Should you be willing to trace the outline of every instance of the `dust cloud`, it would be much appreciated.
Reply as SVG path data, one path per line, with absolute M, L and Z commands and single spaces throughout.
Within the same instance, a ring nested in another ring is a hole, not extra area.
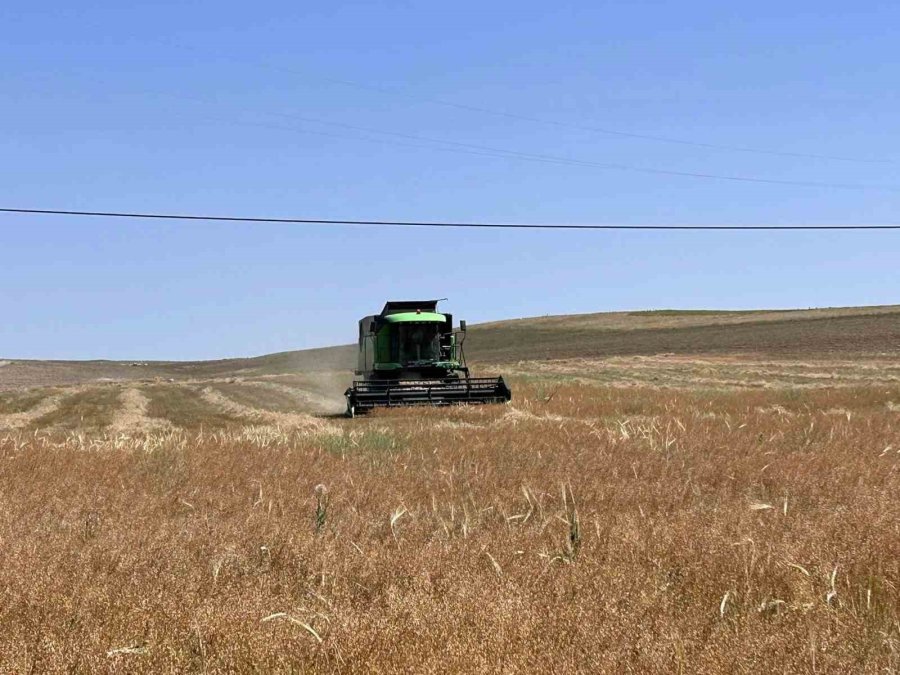
M 343 413 L 347 407 L 345 395 L 347 388 L 351 386 L 353 379 L 353 370 L 330 371 L 310 372 L 304 374 L 304 379 L 308 388 L 317 395 L 320 400 L 320 407 L 323 413 Z

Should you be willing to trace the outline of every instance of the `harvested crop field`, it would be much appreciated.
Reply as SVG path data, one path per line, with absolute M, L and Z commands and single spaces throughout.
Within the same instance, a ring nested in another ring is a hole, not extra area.
M 606 314 L 513 321 L 479 326 L 473 356 L 494 362 L 541 358 L 616 357 L 633 355 L 650 356 L 662 353 L 685 355 L 720 355 L 741 354 L 782 359 L 839 359 L 848 356 L 900 356 L 900 310 L 894 307 L 851 310 L 764 312 L 703 313 L 684 312 L 637 313 L 637 315 Z
M 900 368 L 896 307 L 802 312 L 665 312 L 555 317 L 525 321 L 471 328 L 475 373 L 507 375 L 515 395 L 507 406 L 380 411 L 356 420 L 343 419 L 341 394 L 350 379 L 346 347 L 204 363 L 10 362 L 0 370 L 0 484 L 0 672 L 316 671 L 321 672 L 730 672 L 887 673 L 900 671 Z
M 471 326 L 466 350 L 471 360 L 487 363 L 584 358 L 601 359 L 670 354 L 686 357 L 728 357 L 736 355 L 759 360 L 814 360 L 900 359 L 900 305 L 802 310 L 762 311 L 687 311 L 671 310 L 604 313 L 519 319 Z M 355 344 L 265 355 L 259 357 L 190 362 L 54 361 L 5 360 L 0 376 L 0 391 L 27 387 L 132 382 L 143 384 L 234 379 L 294 378 L 292 383 L 313 394 L 331 396 L 345 386 L 356 360 Z
M 60 406 L 53 425 L 0 433 L 1 577 L 6 592 L 0 617 L 0 662 L 6 672 L 62 670 L 105 672 L 312 670 L 342 672 L 893 672 L 900 666 L 900 386 L 888 378 L 866 385 L 838 367 L 839 386 L 784 386 L 800 365 L 775 378 L 772 364 L 759 363 L 753 377 L 769 377 L 779 386 L 755 387 L 695 383 L 574 381 L 565 360 L 553 366 L 519 363 L 510 406 L 385 411 L 356 420 L 283 409 L 288 391 L 242 382 L 103 387 Z M 100 395 L 111 397 L 109 416 L 91 414 Z M 76 423 L 77 411 L 86 411 L 90 430 Z

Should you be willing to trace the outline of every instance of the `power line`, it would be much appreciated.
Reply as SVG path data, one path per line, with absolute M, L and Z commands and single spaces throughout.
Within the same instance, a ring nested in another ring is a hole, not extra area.
M 606 163 L 548 154 L 521 152 L 486 146 L 376 129 L 287 113 L 267 112 L 265 114 L 368 133 L 402 138 L 422 142 L 441 144 L 452 147 L 419 146 L 381 139 L 358 138 L 262 123 L 237 121 L 226 118 L 210 117 L 226 123 L 333 137 L 413 147 L 423 147 L 445 151 L 545 163 L 660 175 L 749 183 L 847 190 L 900 192 L 900 187 L 849 183 L 838 183 L 783 179 L 771 179 L 753 176 L 672 170 L 616 163 Z M 198 101 L 193 97 L 171 96 Z
M 290 127 L 211 116 L 207 118 L 233 125 L 266 128 L 283 131 L 405 147 L 416 147 L 479 156 L 484 156 L 532 162 L 646 174 L 745 183 L 813 188 L 896 193 L 900 191 L 900 186 L 878 185 L 767 178 L 737 174 L 725 174 L 695 171 L 685 171 L 617 163 L 599 162 L 558 155 L 525 152 L 392 131 L 388 131 L 288 113 L 268 111 L 262 114 L 346 129 L 360 132 L 410 140 L 414 143 L 378 138 L 363 138 Z M 161 91 L 155 93 L 175 99 L 206 103 L 203 98 Z M 438 145 L 423 145 L 425 143 Z
M 456 102 L 433 97 L 416 95 L 400 89 L 321 75 L 311 76 L 307 73 L 292 68 L 265 62 L 248 63 L 240 60 L 241 64 L 282 72 L 359 89 L 376 92 L 385 95 L 401 97 L 450 108 L 557 127 L 603 134 L 603 135 L 733 152 L 758 154 L 774 156 L 873 164 L 895 163 L 892 159 L 852 157 L 826 154 L 794 152 L 688 140 L 658 135 L 637 133 L 614 129 L 565 122 Z M 161 40 L 162 43 L 181 49 L 203 54 L 199 49 L 169 40 Z
M 724 225 L 649 225 L 505 223 L 424 221 L 326 219 L 255 217 L 152 213 L 7 208 L 0 208 L 1 213 L 66 216 L 78 216 L 167 220 L 289 224 L 409 227 L 503 229 L 568 230 L 634 230 L 753 231 L 842 230 L 900 230 L 900 224 L 872 225 Z
M 611 136 L 725 151 L 786 157 L 825 160 L 856 163 L 885 164 L 895 163 L 893 159 L 864 158 L 773 150 L 686 140 L 648 134 L 644 134 L 564 122 L 459 103 L 436 98 L 415 96 L 406 92 L 376 85 L 369 85 L 348 80 L 333 78 L 322 78 L 326 80 L 347 86 L 376 91 L 386 94 L 421 100 L 432 104 L 505 118 L 576 130 L 598 133 Z M 290 72 L 298 72 L 288 69 L 278 68 Z
M 464 154 L 502 158 L 533 162 L 650 174 L 748 183 L 831 189 L 894 192 L 900 192 L 900 187 L 847 183 L 838 183 L 783 179 L 770 179 L 762 177 L 673 170 L 614 163 L 598 162 L 559 155 L 523 152 L 469 143 L 440 139 L 413 134 L 383 130 L 277 111 L 267 111 L 266 115 L 340 128 L 359 132 L 409 140 L 415 143 L 377 138 L 363 138 L 264 123 L 236 120 L 216 115 L 207 118 L 229 124 L 269 129 L 404 147 L 423 148 Z M 160 92 L 167 97 L 205 103 L 201 98 L 167 92 Z M 440 145 L 423 145 L 425 143 Z

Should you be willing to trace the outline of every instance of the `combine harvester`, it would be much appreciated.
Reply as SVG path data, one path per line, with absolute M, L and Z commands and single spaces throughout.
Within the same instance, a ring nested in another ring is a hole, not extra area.
M 423 301 L 388 301 L 379 315 L 368 316 L 359 321 L 359 346 L 357 376 L 362 376 L 346 392 L 348 418 L 378 407 L 483 403 L 503 403 L 511 400 L 511 391 L 502 378 L 472 378 L 466 366 L 463 347 L 466 331 L 465 321 L 461 321 L 459 331 L 453 331 L 452 315 L 437 312 L 437 300 Z

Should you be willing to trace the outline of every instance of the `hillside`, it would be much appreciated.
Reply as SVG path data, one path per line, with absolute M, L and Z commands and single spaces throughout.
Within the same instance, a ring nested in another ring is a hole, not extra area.
M 900 355 L 900 306 L 868 307 L 770 311 L 661 310 L 538 317 L 488 323 L 470 327 L 464 348 L 470 361 L 482 364 L 499 364 L 520 361 L 675 354 L 688 356 L 737 354 L 756 357 L 838 359 Z M 286 374 L 350 371 L 355 363 L 355 346 L 345 345 L 325 348 L 284 352 L 257 357 L 189 362 L 38 361 L 8 360 L 0 370 L 0 389 L 107 381 L 146 381 L 268 376 Z
M 467 354 L 476 361 L 499 363 L 520 360 L 667 354 L 688 355 L 742 354 L 774 358 L 837 358 L 896 355 L 900 352 L 900 306 L 806 310 L 721 312 L 664 310 L 648 312 L 608 313 L 534 318 L 486 324 L 472 328 Z

